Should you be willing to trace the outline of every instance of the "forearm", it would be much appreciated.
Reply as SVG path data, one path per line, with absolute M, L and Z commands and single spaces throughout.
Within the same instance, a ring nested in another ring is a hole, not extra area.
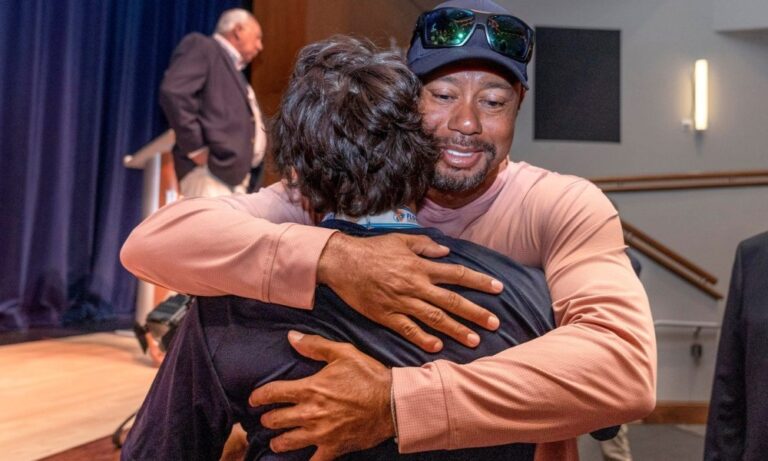
M 624 338 L 598 325 L 578 324 L 559 328 L 542 337 L 495 355 L 463 366 L 441 360 L 421 367 L 393 369 L 393 382 L 397 413 L 400 450 L 405 453 L 437 449 L 450 449 L 518 442 L 542 443 L 567 439 L 604 427 L 641 418 L 651 411 L 655 402 L 655 350 L 652 345 Z
M 463 366 L 445 362 L 437 362 L 419 369 L 394 370 L 393 377 L 401 450 L 405 452 L 518 442 L 546 442 L 563 440 L 598 429 L 640 418 L 651 412 L 655 404 L 656 358 L 655 336 L 648 299 L 626 256 L 619 221 L 611 207 L 604 200 L 572 218 L 568 212 L 546 235 L 550 236 L 543 251 L 547 277 L 558 327 L 544 336 L 498 354 Z M 577 209 L 565 201 L 561 206 Z M 547 207 L 557 213 L 558 207 Z
M 218 199 L 191 199 L 175 203 L 160 210 L 148 218 L 131 233 L 121 252 L 121 260 L 126 268 L 139 278 L 184 293 L 209 296 L 232 294 L 295 307 L 311 308 L 316 282 L 317 262 L 324 246 L 333 231 L 291 223 L 274 224 L 254 216 L 245 209 L 237 209 L 237 202 Z

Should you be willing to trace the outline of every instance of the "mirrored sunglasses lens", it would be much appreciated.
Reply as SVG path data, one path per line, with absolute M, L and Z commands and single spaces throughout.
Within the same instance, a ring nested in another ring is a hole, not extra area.
M 487 29 L 490 42 L 496 51 L 511 57 L 522 59 L 526 57 L 529 45 L 528 32 L 524 24 L 514 18 L 507 16 L 491 16 L 488 21 L 488 25 Z
M 458 9 L 446 9 L 430 12 L 425 17 L 425 39 L 428 45 L 435 46 L 459 46 L 465 42 L 472 29 L 474 22 L 474 14 L 470 11 Z

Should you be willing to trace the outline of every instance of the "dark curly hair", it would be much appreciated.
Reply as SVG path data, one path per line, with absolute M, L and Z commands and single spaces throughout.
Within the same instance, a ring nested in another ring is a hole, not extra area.
M 272 123 L 270 145 L 280 174 L 290 188 L 298 188 L 314 212 L 331 212 L 356 217 L 384 212 L 422 198 L 434 175 L 434 166 L 440 154 L 431 136 L 422 131 L 418 102 L 421 86 L 419 79 L 409 70 L 400 56 L 394 52 L 378 50 L 371 41 L 344 36 L 335 36 L 306 46 L 301 51 L 278 113 Z

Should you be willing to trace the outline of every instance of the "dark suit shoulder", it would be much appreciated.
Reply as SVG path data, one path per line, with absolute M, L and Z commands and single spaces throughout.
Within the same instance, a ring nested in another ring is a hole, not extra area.
M 213 38 L 197 32 L 193 32 L 183 37 L 176 49 L 185 49 L 196 48 L 206 50 L 215 50 L 219 45 Z
M 198 32 L 192 32 L 183 37 L 181 43 L 203 43 L 212 45 L 216 45 L 215 39 L 209 36 L 202 34 Z
M 744 240 L 739 245 L 739 251 L 743 254 L 768 254 L 768 232 L 764 232 Z

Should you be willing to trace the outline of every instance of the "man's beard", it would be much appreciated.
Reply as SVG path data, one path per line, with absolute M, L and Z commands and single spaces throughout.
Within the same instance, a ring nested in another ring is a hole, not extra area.
M 452 145 L 469 148 L 482 151 L 484 155 L 479 161 L 483 164 L 476 172 L 468 176 L 454 176 L 449 173 L 453 171 L 460 172 L 461 169 L 438 163 L 432 183 L 432 188 L 440 192 L 455 193 L 474 190 L 482 184 L 492 169 L 492 162 L 496 155 L 496 148 L 493 144 L 478 140 L 474 140 L 463 137 L 457 138 L 452 139 L 442 138 L 437 139 L 440 146 Z

